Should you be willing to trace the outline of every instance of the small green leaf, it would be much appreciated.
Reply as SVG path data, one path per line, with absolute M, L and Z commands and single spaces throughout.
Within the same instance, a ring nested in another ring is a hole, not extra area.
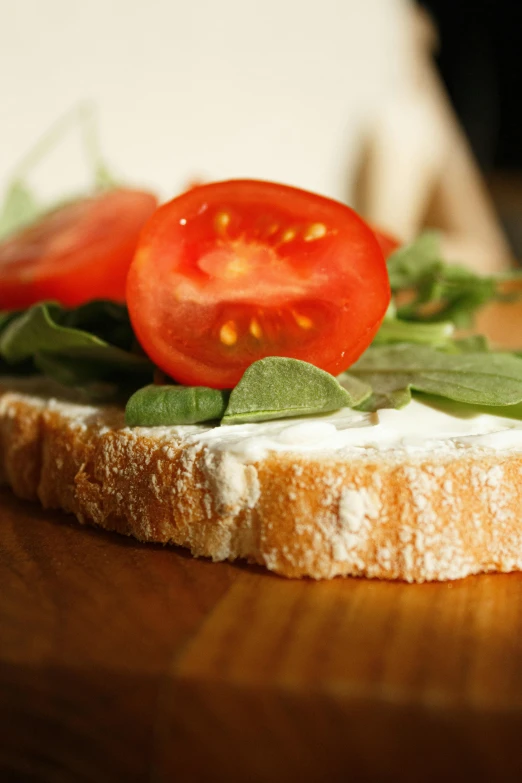
M 0 336 L 0 353 L 7 361 L 15 363 L 32 356 L 41 351 L 55 353 L 86 347 L 90 348 L 103 346 L 103 341 L 93 335 L 84 332 L 63 327 L 58 324 L 58 319 L 62 311 L 59 305 L 52 303 L 45 303 L 31 307 L 9 323 Z
M 130 351 L 136 341 L 126 306 L 109 300 L 92 300 L 73 309 L 64 310 L 60 317 L 60 325 L 87 332 L 114 346 Z
M 354 399 L 347 390 L 343 388 L 333 376 L 306 362 L 284 357 L 268 357 L 252 364 L 246 371 L 236 387 L 232 391 L 222 424 L 235 424 L 307 415 L 327 412 L 353 406 Z
M 488 352 L 490 349 L 487 338 L 482 335 L 472 335 L 467 337 L 454 340 L 454 346 L 459 352 L 466 353 L 472 352 L 470 353 Z
M 505 406 L 485 406 L 483 405 L 471 406 L 467 404 L 431 395 L 420 393 L 416 393 L 416 397 L 424 404 L 442 411 L 453 416 L 464 419 L 483 414 L 512 419 L 522 420 L 522 403 Z
M 29 188 L 21 180 L 14 180 L 8 188 L 0 214 L 0 241 L 34 221 L 41 213 L 41 209 Z
M 81 386 L 92 379 L 91 369 L 85 362 L 74 360 L 70 357 L 63 357 L 56 355 L 36 352 L 33 357 L 35 367 L 43 374 L 64 385 L 71 386 Z
M 0 356 L 8 363 L 18 367 L 21 362 L 32 360 L 36 369 L 63 383 L 81 385 L 96 381 L 109 381 L 137 388 L 152 378 L 153 366 L 147 358 L 109 343 L 92 333 L 62 325 L 62 321 L 70 319 L 72 311 L 63 310 L 58 304 L 44 303 L 32 307 L 8 320 L 0 331 Z
M 219 419 L 223 416 L 228 402 L 230 392 L 226 390 L 218 390 L 205 387 L 195 387 L 156 385 L 150 385 L 136 391 L 127 402 L 125 413 L 126 424 L 131 427 L 138 426 L 146 427 L 191 424 Z
M 352 374 L 369 384 L 377 401 L 390 401 L 390 407 L 397 407 L 395 394 L 399 393 L 399 400 L 404 400 L 408 389 L 413 389 L 473 405 L 512 405 L 522 401 L 522 359 L 506 353 L 495 353 L 489 352 L 456 354 L 439 351 L 426 346 L 416 346 L 409 344 L 370 347 L 350 370 Z M 369 399 L 367 405 L 373 403 Z
M 391 287 L 393 291 L 415 288 L 419 282 L 425 278 L 427 274 L 431 275 L 438 270 L 441 263 L 440 242 L 438 234 L 434 232 L 425 232 L 413 242 L 398 249 L 388 258 L 387 265 Z
M 354 407 L 360 404 L 371 395 L 372 391 L 371 387 L 367 383 L 352 375 L 348 372 L 344 372 L 337 378 L 338 382 L 348 393 L 350 395 L 351 401 L 350 407 Z
M 495 277 L 482 276 L 459 264 L 448 264 L 441 257 L 438 238 L 436 233 L 427 233 L 420 236 L 415 242 L 398 250 L 389 258 L 387 263 L 390 282 L 393 293 L 409 291 L 409 298 L 397 307 L 397 316 L 401 319 L 409 321 L 438 322 L 448 321 L 459 327 L 466 327 L 472 324 L 475 312 L 490 301 L 506 299 L 506 294 L 501 291 L 501 283 L 520 277 L 520 271 L 514 271 L 506 275 Z
M 410 403 L 412 397 L 410 387 L 402 388 L 393 388 L 387 389 L 385 384 L 376 383 L 377 392 L 373 393 L 361 403 L 357 406 L 357 410 L 365 412 L 373 412 L 385 408 L 398 409 L 402 409 Z
M 98 190 L 108 190 L 117 187 L 121 184 L 120 182 L 109 169 L 104 162 L 100 161 L 94 168 L 94 176 L 95 188 Z
M 0 335 L 4 331 L 8 324 L 17 317 L 21 313 L 14 311 L 0 311 Z

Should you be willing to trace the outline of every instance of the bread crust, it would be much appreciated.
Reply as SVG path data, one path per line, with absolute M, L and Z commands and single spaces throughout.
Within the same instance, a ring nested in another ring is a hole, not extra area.
M 148 542 L 172 543 L 189 548 L 193 555 L 220 560 L 242 558 L 288 577 L 332 578 L 338 575 L 357 575 L 414 582 L 454 579 L 481 572 L 522 570 L 522 528 L 519 515 L 522 504 L 522 452 L 476 451 L 446 455 L 377 454 L 350 458 L 325 455 L 311 457 L 289 453 L 277 453 L 251 464 L 238 463 L 227 452 L 215 453 L 202 446 L 187 445 L 167 429 L 125 428 L 121 409 L 73 404 L 48 394 L 28 393 L 24 386 L 0 385 L 0 482 L 10 485 L 16 495 L 74 514 L 81 523 L 92 524 Z

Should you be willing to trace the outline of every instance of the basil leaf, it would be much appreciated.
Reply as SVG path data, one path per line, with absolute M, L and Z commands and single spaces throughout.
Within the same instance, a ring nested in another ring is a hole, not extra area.
M 21 313 L 14 311 L 0 311 L 0 335 L 4 331 L 8 324 L 17 317 Z
M 0 313 L 0 336 L 11 321 L 18 317 L 19 313 L 14 311 L 4 311 Z M 29 360 L 22 363 L 18 363 L 16 367 L 16 375 L 21 375 L 34 374 L 34 367 L 32 361 Z M 0 352 L 0 375 L 13 375 L 13 367 L 5 361 Z
M 426 233 L 411 244 L 396 251 L 388 260 L 387 264 L 391 287 L 394 294 L 403 291 L 409 291 L 409 297 L 406 302 L 402 301 L 396 308 L 396 315 L 403 320 L 434 322 L 449 321 L 460 327 L 467 327 L 472 323 L 475 312 L 489 301 L 502 300 L 512 297 L 502 292 L 501 283 L 520 277 L 520 272 L 516 271 L 497 277 L 484 277 L 463 266 L 444 262 L 441 257 L 437 233 Z
M 411 401 L 412 397 L 410 387 L 400 388 L 393 388 L 393 385 L 388 389 L 385 384 L 380 384 L 376 381 L 375 385 L 376 391 L 374 392 L 360 404 L 356 406 L 358 410 L 365 412 L 373 412 L 384 408 L 401 409 L 408 405 Z
M 416 397 L 424 404 L 453 416 L 466 419 L 480 414 L 484 414 L 514 419 L 522 419 L 522 403 L 504 406 L 471 406 L 465 403 L 458 402 L 427 394 L 416 393 Z
M 44 303 L 35 306 L 11 319 L 0 332 L 0 356 L 7 362 L 15 365 L 28 359 L 32 359 L 36 368 L 65 383 L 79 384 L 92 380 L 113 380 L 117 382 L 122 376 L 130 376 L 135 379 L 130 384 L 136 388 L 152 378 L 153 367 L 147 358 L 110 344 L 93 334 L 61 324 L 61 319 L 70 316 L 58 304 Z
M 238 384 L 232 391 L 222 424 L 236 424 L 328 412 L 345 407 L 352 407 L 357 400 L 328 373 L 306 362 L 284 357 L 267 357 L 252 364 L 245 372 Z
M 367 404 L 395 407 L 397 398 L 401 404 L 406 398 L 409 388 L 474 405 L 512 405 L 522 401 L 522 359 L 506 353 L 467 353 L 455 354 L 442 352 L 426 346 L 415 346 L 408 344 L 370 347 L 356 364 L 350 368 L 350 373 L 371 385 L 375 398 L 368 400 Z
M 8 188 L 4 200 L 0 214 L 0 241 L 34 221 L 41 214 L 41 209 L 32 193 L 22 181 L 18 180 L 14 180 Z
M 436 232 L 425 232 L 413 242 L 398 249 L 387 260 L 388 273 L 391 287 L 393 291 L 415 288 L 426 276 L 434 274 L 440 268 L 441 260 L 439 236 Z
M 367 383 L 352 375 L 348 372 L 344 372 L 337 378 L 338 382 L 348 393 L 351 399 L 351 403 L 350 407 L 354 407 L 361 403 L 371 395 L 372 391 L 371 387 Z
M 75 360 L 71 357 L 65 357 L 57 355 L 42 353 L 35 353 L 33 359 L 35 367 L 43 374 L 64 385 L 73 386 L 81 386 L 89 382 L 92 378 L 91 368 L 87 363 L 80 360 Z
M 221 418 L 225 412 L 230 394 L 229 390 L 218 390 L 205 387 L 195 387 L 150 385 L 136 391 L 127 402 L 125 413 L 126 424 L 131 427 L 138 426 L 163 426 L 198 423 Z
M 114 346 L 130 351 L 136 343 L 136 339 L 130 321 L 126 306 L 109 300 L 92 300 L 73 309 L 63 311 L 60 317 L 60 325 L 88 332 Z
M 439 279 L 435 281 L 427 281 L 419 288 L 416 302 L 411 306 L 407 305 L 399 309 L 399 315 L 405 318 L 412 317 L 417 318 L 419 314 L 427 321 L 438 321 L 442 320 L 451 321 L 457 326 L 462 328 L 469 327 L 473 322 L 474 313 L 490 301 L 501 298 L 497 281 L 493 278 L 481 278 L 470 273 L 467 277 L 462 277 L 458 279 L 447 274 L 448 268 L 443 268 L 439 275 Z M 433 312 L 427 312 L 423 309 L 427 304 L 436 306 Z
M 471 353 L 487 352 L 490 350 L 487 338 L 482 335 L 472 335 L 467 337 L 454 340 L 453 344 L 456 349 L 461 352 L 473 352 Z
M 103 344 L 101 340 L 92 335 L 76 330 L 61 327 L 58 323 L 59 316 L 62 311 L 59 305 L 52 303 L 48 303 L 33 306 L 11 321 L 3 331 L 0 337 L 0 354 L 8 361 L 14 363 L 30 357 L 39 351 L 60 352 L 82 347 L 99 347 Z

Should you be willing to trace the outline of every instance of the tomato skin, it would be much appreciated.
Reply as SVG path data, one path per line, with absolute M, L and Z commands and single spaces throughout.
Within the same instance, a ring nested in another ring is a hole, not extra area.
M 127 275 L 142 227 L 158 206 L 156 197 L 148 192 L 121 188 L 104 192 L 98 195 L 69 203 L 46 214 L 38 221 L 0 243 L 0 309 L 22 309 L 42 300 L 55 300 L 67 306 L 75 306 L 96 298 L 105 298 L 124 302 Z
M 155 364 L 167 374 L 183 384 L 227 388 L 235 386 L 250 363 L 269 355 L 287 356 L 307 361 L 335 375 L 349 367 L 371 343 L 390 301 L 390 288 L 384 258 L 372 231 L 354 211 L 341 203 L 295 188 L 267 182 L 243 180 L 207 184 L 183 194 L 158 209 L 143 230 L 127 283 L 127 302 L 133 328 L 143 348 Z

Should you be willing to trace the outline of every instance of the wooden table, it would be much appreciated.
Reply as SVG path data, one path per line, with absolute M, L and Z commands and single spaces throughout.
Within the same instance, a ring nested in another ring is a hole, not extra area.
M 207 781 L 402 781 L 416 783 L 460 778 L 478 781 L 522 780 L 522 575 L 483 576 L 446 584 L 409 585 L 344 578 L 322 583 L 284 580 L 252 567 L 194 560 L 178 549 L 142 545 L 118 536 L 80 527 L 70 518 L 17 500 L 5 489 L 0 492 L 0 782 L 5 783 L 109 783 Z
M 0 781 L 70 782 L 222 780 L 266 781 L 373 780 L 435 781 L 462 767 L 476 780 L 522 779 L 522 575 L 476 577 L 454 583 L 416 586 L 349 579 L 321 583 L 286 581 L 253 568 L 192 560 L 181 551 L 140 545 L 123 538 L 79 527 L 63 515 L 43 511 L 0 492 L 0 657 Z

